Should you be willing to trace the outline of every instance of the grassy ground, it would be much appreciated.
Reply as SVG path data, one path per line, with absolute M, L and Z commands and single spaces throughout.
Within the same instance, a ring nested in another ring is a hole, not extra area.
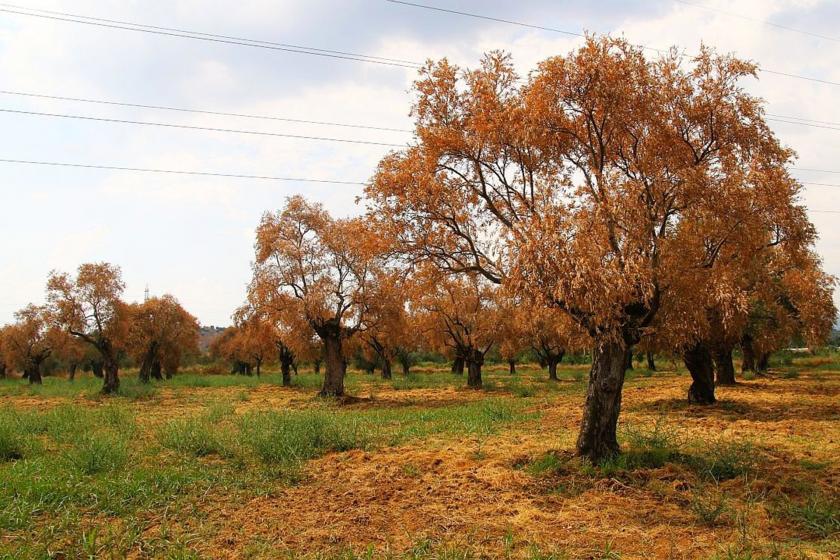
M 437 366 L 420 367 L 409 377 L 385 381 L 359 373 L 349 375 L 348 390 L 356 397 L 340 403 L 315 398 L 318 376 L 302 371 L 292 388 L 282 388 L 276 372 L 257 378 L 187 374 L 148 387 L 124 375 L 121 397 L 100 398 L 98 379 L 46 379 L 43 387 L 31 388 L 19 380 L 0 381 L 0 558 L 484 558 L 688 558 L 709 559 L 840 558 L 840 367 L 835 358 L 794 358 L 767 378 L 762 377 L 717 390 L 721 403 L 708 409 L 685 403 L 688 379 L 682 371 L 633 371 L 626 385 L 620 431 L 625 454 L 597 467 L 581 463 L 572 454 L 586 377 L 586 366 L 562 367 L 560 382 L 548 382 L 543 371 L 527 366 L 511 377 L 502 366 L 486 368 L 484 391 L 466 390 L 463 381 Z

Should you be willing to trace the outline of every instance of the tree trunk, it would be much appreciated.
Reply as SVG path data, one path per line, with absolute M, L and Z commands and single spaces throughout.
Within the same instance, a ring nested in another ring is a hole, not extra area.
M 590 372 L 584 411 L 577 443 L 577 454 L 585 457 L 595 464 L 618 453 L 619 447 L 616 434 L 617 422 L 621 405 L 621 399 L 629 348 L 624 342 L 606 340 L 596 344 L 593 350 L 593 360 Z
M 119 388 L 118 365 L 117 360 L 110 356 L 105 358 L 103 365 L 104 378 L 102 392 L 104 394 L 116 394 Z
M 5 379 L 7 374 L 7 367 L 5 363 L 5 362 L 0 361 L 0 379 Z
M 463 375 L 465 362 L 464 357 L 459 354 L 454 358 L 451 370 L 453 374 L 459 375 Z
M 706 405 L 712 404 L 716 401 L 714 393 L 714 371 L 712 357 L 707 345 L 703 342 L 697 342 L 683 353 L 683 360 L 692 378 L 692 383 L 688 392 L 688 397 L 689 403 L 694 403 Z
M 381 370 L 382 379 L 392 379 L 392 368 L 391 361 L 386 358 L 382 358 L 382 366 Z
M 325 370 L 323 386 L 320 392 L 320 396 L 344 396 L 344 378 L 346 369 L 346 365 L 342 351 L 342 342 L 338 328 L 334 328 L 318 333 L 322 340 L 324 345 L 325 357 Z
M 291 352 L 284 346 L 278 345 L 279 359 L 281 370 L 282 386 L 287 387 L 291 386 L 291 370 L 294 365 L 294 359 Z
M 28 379 L 30 385 L 35 384 L 42 385 L 42 380 L 40 368 L 40 363 L 32 363 L 26 367 L 26 376 Z
M 139 373 L 139 380 L 143 383 L 149 383 L 151 379 L 152 368 L 157 352 L 157 345 L 152 342 L 145 353 L 141 362 Z
M 736 383 L 735 376 L 735 371 L 732 356 L 732 345 L 717 345 L 713 352 L 713 358 L 715 370 L 716 382 L 717 385 L 733 385 Z
M 757 362 L 757 371 L 763 373 L 767 372 L 769 367 L 769 363 L 770 353 L 764 352 L 759 354 Z
M 162 371 L 162 367 L 160 361 L 154 360 L 152 363 L 150 372 L 152 377 L 157 380 L 163 380 Z
M 256 362 L 256 366 L 255 370 L 257 377 L 260 377 L 261 373 L 261 367 L 262 359 L 257 359 Z
M 748 335 L 744 335 L 741 340 L 741 346 L 743 358 L 742 363 L 742 373 L 749 371 L 754 372 L 756 371 L 755 356 L 752 337 Z
M 516 361 L 514 360 L 508 360 L 509 368 L 509 372 L 512 376 L 516 374 Z
M 558 362 L 554 359 L 547 359 L 547 363 L 549 375 L 549 380 L 554 381 L 559 381 L 557 374 L 557 366 Z
M 482 382 L 481 371 L 484 361 L 484 355 L 478 350 L 472 350 L 467 361 L 467 367 L 468 373 L 467 382 L 467 386 L 471 388 L 482 388 Z
M 176 365 L 172 366 L 168 366 L 164 369 L 164 373 L 165 379 L 169 380 L 172 379 L 177 372 L 178 371 L 178 367 L 179 366 Z
M 402 372 L 405 377 L 409 376 L 410 372 L 410 363 L 408 360 L 405 360 L 401 361 Z
M 647 365 L 648 369 L 652 371 L 656 371 L 656 367 L 653 354 L 652 352 L 647 352 L 646 355 Z
M 315 375 L 316 374 L 320 374 L 322 360 L 321 359 L 317 359 L 313 362 L 313 367 Z
M 94 376 L 98 378 L 104 378 L 103 367 L 103 362 L 96 360 L 91 362 L 91 369 Z
M 628 348 L 626 355 L 626 370 L 633 370 L 633 359 L 632 348 Z
M 68 380 L 72 382 L 73 381 L 75 380 L 75 377 L 78 365 L 74 362 L 69 365 L 68 374 Z

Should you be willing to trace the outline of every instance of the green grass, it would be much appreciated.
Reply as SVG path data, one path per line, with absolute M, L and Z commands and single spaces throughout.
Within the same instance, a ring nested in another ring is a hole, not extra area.
M 835 497 L 829 498 L 816 491 L 803 501 L 798 502 L 786 498 L 773 509 L 774 516 L 791 522 L 807 535 L 822 538 L 826 538 L 840 533 L 840 501 Z
M 89 557 L 92 550 L 129 550 L 145 537 L 149 511 L 189 511 L 191 501 L 213 490 L 246 497 L 274 492 L 278 483 L 298 481 L 307 461 L 326 453 L 393 445 L 419 438 L 448 434 L 487 437 L 508 424 L 530 418 L 516 399 L 492 399 L 431 409 L 414 407 L 354 410 L 335 406 L 329 401 L 314 401 L 314 409 L 279 411 L 254 411 L 237 415 L 231 403 L 210 402 L 202 412 L 186 418 L 177 418 L 147 427 L 140 424 L 149 420 L 132 412 L 135 406 L 119 398 L 100 403 L 62 405 L 43 410 L 24 410 L 8 406 L 0 407 L 0 445 L 5 457 L 0 464 L 0 534 L 13 532 L 14 538 L 0 540 L 0 558 L 48 558 L 62 541 L 65 557 Z M 118 517 L 130 530 L 112 533 L 84 531 L 83 521 L 88 511 L 107 517 Z M 41 518 L 51 519 L 49 532 L 32 521 Z

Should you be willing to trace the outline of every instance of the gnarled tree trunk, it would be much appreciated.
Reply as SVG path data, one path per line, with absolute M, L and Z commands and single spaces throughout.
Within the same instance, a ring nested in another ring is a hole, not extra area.
M 324 344 L 324 358 L 325 368 L 324 381 L 320 392 L 320 396 L 344 396 L 344 380 L 346 369 L 346 364 L 342 350 L 341 329 L 340 325 L 331 322 L 319 326 L 315 329 Z
M 74 381 L 77 370 L 78 364 L 74 362 L 69 365 L 68 374 L 68 380 L 70 381 Z
M 593 360 L 589 378 L 582 422 L 577 442 L 577 454 L 597 463 L 618 453 L 619 447 L 616 434 L 617 422 L 620 410 L 622 392 L 627 362 L 628 345 L 622 341 L 602 340 L 596 342 L 593 352 Z
M 512 376 L 516 374 L 516 360 L 510 359 L 512 360 L 508 360 L 509 370 L 509 372 Z
M 769 363 L 770 353 L 764 352 L 759 354 L 756 367 L 758 372 L 765 373 L 769 370 Z
M 683 353 L 683 360 L 692 378 L 692 383 L 688 392 L 688 399 L 690 403 L 705 404 L 712 404 L 716 401 L 714 393 L 714 370 L 711 354 L 705 342 L 697 342 Z
M 157 353 L 157 343 L 153 342 L 149 346 L 142 359 L 139 372 L 139 380 L 143 383 L 149 383 L 151 379 L 153 365 L 155 361 Z
M 154 379 L 159 380 L 163 380 L 162 371 L 162 366 L 159 360 L 153 360 L 151 367 L 151 375 Z
M 559 379 L 557 373 L 557 366 L 562 360 L 564 356 L 565 352 L 555 353 L 548 353 L 545 357 L 545 361 L 547 365 L 549 373 L 549 379 L 552 381 L 558 381 Z
M 647 352 L 646 355 L 647 364 L 647 368 L 652 371 L 656 371 L 656 367 L 653 354 L 652 352 Z
M 742 374 L 748 371 L 753 372 L 756 372 L 755 355 L 752 337 L 748 335 L 744 335 L 741 339 L 740 345 L 741 345 L 743 359 L 742 360 Z
M 277 345 L 279 362 L 281 369 L 282 385 L 286 387 L 291 386 L 291 370 L 294 365 L 294 355 L 284 344 L 278 343 Z
M 98 378 L 104 378 L 103 365 L 102 361 L 96 360 L 91 361 L 91 369 L 94 376 Z
M 34 363 L 34 362 L 27 365 L 25 369 L 25 377 L 27 377 L 30 385 L 35 384 L 42 385 L 42 378 L 40 368 L 40 363 Z
M 119 388 L 118 365 L 116 358 L 110 355 L 105 357 L 103 365 L 103 375 L 104 373 L 102 392 L 104 394 L 113 394 L 117 393 Z
M 454 358 L 451 369 L 452 373 L 458 375 L 463 375 L 464 370 L 465 360 L 463 356 L 459 352 Z
M 381 373 L 382 379 L 392 379 L 392 367 L 390 359 L 385 357 L 381 357 L 382 363 Z
M 481 371 L 484 361 L 484 354 L 479 350 L 473 350 L 470 351 L 466 361 L 468 374 L 467 379 L 467 386 L 471 388 L 482 388 L 482 382 Z
M 713 349 L 712 356 L 714 362 L 715 374 L 715 381 L 717 385 L 733 385 L 736 383 L 735 376 L 735 370 L 732 357 L 733 345 L 725 344 L 719 344 Z

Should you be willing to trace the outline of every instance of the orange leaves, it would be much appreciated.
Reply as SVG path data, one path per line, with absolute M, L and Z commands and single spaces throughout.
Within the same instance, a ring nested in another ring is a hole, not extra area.
M 743 92 L 737 80 L 754 74 L 755 65 L 704 48 L 693 64 L 684 64 L 674 52 L 650 62 L 639 48 L 617 38 L 589 39 L 578 51 L 542 62 L 524 87 L 518 85 L 507 56 L 491 52 L 476 70 L 462 72 L 445 61 L 427 66 L 415 86 L 418 144 L 383 160 L 367 193 L 372 213 L 387 223 L 401 250 L 415 261 L 428 261 L 444 272 L 474 274 L 508 285 L 514 294 L 562 309 L 591 333 L 620 335 L 631 342 L 650 330 L 663 304 L 681 317 L 678 323 L 686 333 L 697 333 L 705 308 L 719 306 L 725 318 L 745 311 L 748 294 L 744 272 L 767 247 L 779 243 L 809 247 L 814 233 L 796 200 L 798 186 L 786 170 L 793 152 L 781 146 L 762 119 L 761 101 Z

